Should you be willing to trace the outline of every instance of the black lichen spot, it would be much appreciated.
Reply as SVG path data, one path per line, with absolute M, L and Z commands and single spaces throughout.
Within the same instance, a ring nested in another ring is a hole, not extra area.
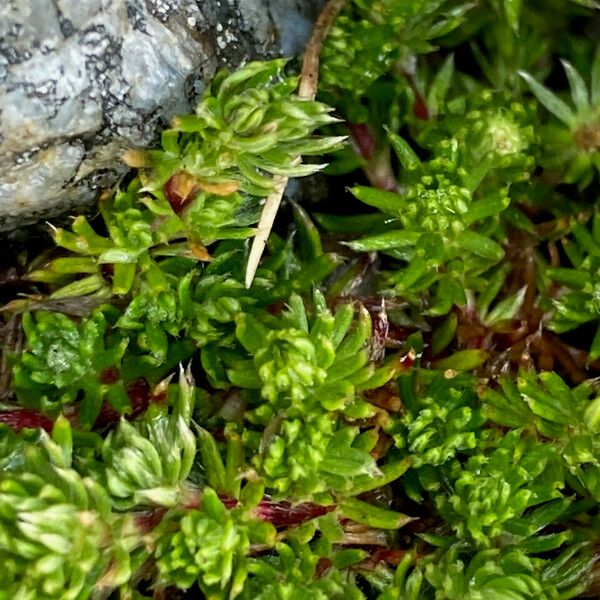
M 65 38 L 69 38 L 76 32 L 75 28 L 73 24 L 70 20 L 66 18 L 61 15 L 59 18 L 59 25 L 62 33 Z

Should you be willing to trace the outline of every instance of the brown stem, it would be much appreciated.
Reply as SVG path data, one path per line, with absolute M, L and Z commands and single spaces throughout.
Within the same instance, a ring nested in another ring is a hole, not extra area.
M 325 40 L 337 17 L 345 4 L 345 0 L 328 0 L 317 19 L 310 39 L 305 52 L 301 74 L 301 82 L 299 88 L 298 94 L 301 98 L 314 99 L 316 95 L 318 82 L 319 60 L 320 55 Z
M 22 328 L 20 315 L 13 315 L 4 326 L 0 333 L 0 340 L 2 343 L 2 348 L 0 352 L 0 401 L 9 398 L 12 394 L 11 387 L 12 371 L 9 359 L 9 354 L 13 353 L 17 356 L 22 351 L 24 342 L 24 333 Z
M 311 38 L 308 43 L 304 58 L 301 74 L 301 80 L 298 92 L 300 98 L 311 100 L 315 99 L 318 81 L 319 57 L 325 39 L 337 16 L 345 4 L 345 0 L 328 0 L 317 20 Z M 265 203 L 251 248 L 246 268 L 245 279 L 245 286 L 249 288 L 253 280 L 269 236 L 289 178 L 285 176 L 278 175 L 273 178 L 273 189 Z M 291 164 L 296 164 L 301 161 L 301 157 L 297 157 Z
M 569 348 L 558 336 L 545 332 L 546 343 L 551 350 L 552 353 L 564 370 L 570 379 L 576 384 L 578 384 L 584 381 L 589 377 L 580 369 L 573 357 L 569 351 Z

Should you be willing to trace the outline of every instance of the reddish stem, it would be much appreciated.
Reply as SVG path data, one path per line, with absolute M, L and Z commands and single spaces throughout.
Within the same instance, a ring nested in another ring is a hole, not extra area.
M 334 510 L 335 506 L 331 505 L 327 506 L 323 506 L 312 503 L 305 503 L 293 504 L 288 501 L 274 501 L 265 495 L 253 512 L 256 518 L 270 523 L 277 527 L 287 527 L 301 524 L 307 521 L 324 515 Z M 200 507 L 202 503 L 202 493 L 198 490 L 189 490 L 183 503 L 186 509 L 196 509 Z M 239 506 L 239 501 L 229 496 L 221 495 L 220 499 L 224 506 L 230 510 Z
M 370 127 L 366 124 L 349 124 L 348 126 L 353 144 L 358 155 L 366 161 L 372 160 L 376 151 L 376 142 L 375 137 Z
M 415 96 L 413 106 L 413 114 L 417 119 L 424 120 L 429 120 L 430 116 L 428 108 L 423 97 L 417 90 L 413 88 Z
M 373 187 L 390 191 L 397 191 L 398 185 L 392 167 L 390 153 L 390 149 L 387 144 L 383 147 L 378 147 L 376 136 L 371 128 L 365 124 L 349 124 L 348 127 L 355 151 L 364 160 L 363 169 Z
M 158 508 L 135 514 L 135 523 L 141 534 L 146 534 L 155 528 L 162 520 L 167 511 L 167 508 Z
M 312 503 L 307 503 L 293 504 L 287 501 L 272 502 L 270 499 L 264 498 L 253 513 L 260 519 L 271 523 L 276 527 L 283 527 L 302 524 L 307 521 L 324 515 L 334 510 L 336 506 L 323 506 Z
M 40 428 L 50 432 L 53 426 L 53 421 L 39 411 L 29 409 L 18 408 L 10 410 L 0 411 L 0 423 L 4 423 L 16 432 L 26 428 Z M 139 379 L 126 386 L 133 410 L 126 416 L 130 421 L 147 410 L 150 400 L 150 388 L 145 379 Z M 105 401 L 102 406 L 94 427 L 100 429 L 113 424 L 120 418 L 121 414 Z M 78 422 L 78 411 L 76 406 L 71 406 L 66 408 L 64 415 L 75 427 Z
M 0 422 L 5 424 L 15 431 L 20 431 L 26 428 L 41 428 L 48 432 L 52 431 L 53 422 L 47 417 L 37 411 L 19 408 L 12 410 L 0 411 Z

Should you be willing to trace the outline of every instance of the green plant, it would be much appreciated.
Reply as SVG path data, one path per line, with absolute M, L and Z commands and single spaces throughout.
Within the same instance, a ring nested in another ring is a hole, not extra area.
M 557 293 L 549 289 L 550 302 L 554 310 L 548 327 L 559 334 L 589 323 L 593 325 L 598 318 L 598 302 L 597 297 L 600 284 L 598 277 L 598 251 L 600 247 L 597 242 L 600 229 L 600 217 L 595 213 L 591 221 L 591 231 L 582 224 L 573 220 L 570 227 L 571 237 L 562 239 L 562 245 L 571 263 L 571 267 L 548 267 L 545 271 L 549 288 L 553 282 L 561 286 Z M 589 361 L 597 359 L 600 355 L 600 335 L 597 330 L 589 348 Z
M 563 182 L 576 183 L 583 187 L 590 184 L 595 171 L 600 169 L 600 125 L 600 52 L 596 51 L 594 60 L 591 66 L 591 81 L 589 90 L 582 75 L 569 62 L 563 59 L 562 64 L 569 82 L 572 107 L 526 72 L 519 73 L 527 82 L 540 103 L 559 121 L 561 125 L 550 123 L 543 132 L 549 151 L 546 155 L 549 159 L 546 166 L 555 170 L 560 169 Z
M 29 444 L 25 450 L 22 465 L 5 470 L 0 485 L 0 495 L 3 508 L 0 520 L 0 552 L 4 567 L 1 577 L 2 598 L 60 598 L 65 600 L 89 596 L 93 588 L 114 558 L 122 564 L 107 577 L 112 586 L 127 580 L 130 575 L 125 535 L 119 542 L 120 528 L 127 526 L 111 515 L 109 499 L 103 487 L 91 478 L 83 478 L 71 465 L 72 442 L 70 429 L 65 419 L 60 418 L 55 424 L 52 437 L 41 431 L 35 444 Z
M 123 411 L 130 407 L 130 401 L 119 375 L 119 368 L 129 340 L 116 335 L 106 337 L 107 322 L 103 312 L 98 310 L 78 324 L 62 314 L 55 312 L 37 312 L 33 318 L 28 312 L 23 316 L 23 327 L 28 339 L 29 349 L 17 358 L 13 367 L 14 387 L 24 406 L 57 412 L 65 404 L 80 400 L 80 419 L 83 426 L 90 426 L 96 421 L 104 397 L 117 409 Z
M 161 536 L 157 549 L 157 565 L 161 582 L 174 584 L 183 589 L 188 589 L 196 580 L 208 598 L 236 597 L 242 590 L 247 573 L 245 555 L 249 554 L 251 541 L 273 545 L 275 537 L 275 528 L 267 523 L 249 518 L 247 514 L 241 507 L 228 510 L 220 501 L 213 489 L 204 488 L 201 508 L 192 510 L 183 516 L 175 533 Z M 162 524 L 168 530 L 170 523 L 168 517 Z
M 594 2 L 488 0 L 334 1 L 328 2 L 303 64 L 302 94 L 315 82 L 317 53 L 323 41 L 318 101 L 299 99 L 293 61 L 251 62 L 234 72 L 217 73 L 194 114 L 175 118 L 156 149 L 131 150 L 124 156 L 132 170 L 117 188 L 101 195 L 98 218 L 75 217 L 70 229 L 51 229 L 57 247 L 0 272 L 1 316 L 0 411 L 0 599 L 205 598 L 213 599 L 562 600 L 597 596 L 600 482 L 598 285 L 599 245 L 597 132 L 600 59 L 592 33 L 598 18 Z M 284 201 L 253 281 L 245 280 L 249 243 L 263 203 L 278 194 L 288 176 L 315 175 L 301 197 Z M 321 39 L 338 8 L 342 10 L 326 40 Z M 323 197 L 311 193 L 327 182 Z
M 543 436 L 554 444 L 562 458 L 570 485 L 595 499 L 600 498 L 600 473 L 596 450 L 598 443 L 597 424 L 600 401 L 596 398 L 589 400 L 592 390 L 590 385 L 584 384 L 572 389 L 556 374 L 551 372 L 545 372 L 538 375 L 523 373 L 515 382 L 505 379 L 501 381 L 503 395 L 494 390 L 488 390 L 484 396 L 484 410 L 494 421 L 502 425 L 519 422 L 519 427 L 528 427 L 531 431 Z
M 588 559 L 585 548 L 582 556 L 575 555 L 580 548 L 575 547 L 566 551 L 554 561 L 532 558 L 517 549 L 500 550 L 492 549 L 480 552 L 468 562 L 460 559 L 465 549 L 459 543 L 450 547 L 438 565 L 431 563 L 426 566 L 425 576 L 436 592 L 436 597 L 452 599 L 465 598 L 471 600 L 488 598 L 500 600 L 505 599 L 518 600 L 533 599 L 572 598 L 577 596 L 585 585 L 580 578 L 584 581 L 587 576 L 586 569 Z
M 294 94 L 299 78 L 285 75 L 285 59 L 252 63 L 232 74 L 222 70 L 207 89 L 194 115 L 175 117 L 172 128 L 162 132 L 162 150 L 130 151 L 125 157 L 130 166 L 140 167 L 139 176 L 113 196 L 103 197 L 100 206 L 109 237 L 99 236 L 84 216 L 76 218 L 71 232 L 60 229 L 52 230 L 56 244 L 80 256 L 58 258 L 28 276 L 35 281 L 63 284 L 75 275 L 80 277 L 54 291 L 54 298 L 95 294 L 103 296 L 128 294 L 136 284 L 136 279 L 151 281 L 161 256 L 181 256 L 202 261 L 211 259 L 205 247 L 221 239 L 247 238 L 255 232 L 250 226 L 257 221 L 260 201 L 272 191 L 274 175 L 305 176 L 321 169 L 324 165 L 307 164 L 291 165 L 296 157 L 322 154 L 340 146 L 344 137 L 312 136 L 317 127 L 337 121 L 330 114 L 331 108 L 321 103 L 302 100 Z M 106 277 L 105 268 L 112 271 L 110 278 Z
M 407 410 L 405 415 L 388 426 L 388 432 L 392 434 L 397 447 L 410 453 L 412 466 L 417 468 L 426 465 L 440 466 L 453 459 L 459 453 L 466 453 L 476 448 L 479 430 L 485 421 L 476 405 L 476 397 L 471 387 L 458 385 L 439 374 L 430 382 L 426 383 L 418 380 L 415 373 L 402 378 L 400 384 Z
M 185 492 L 182 486 L 190 473 L 196 451 L 196 440 L 189 426 L 194 400 L 193 380 L 189 371 L 185 374 L 181 368 L 179 382 L 179 395 L 172 413 L 168 414 L 166 406 L 156 405 L 149 407 L 144 416 L 131 424 L 122 418 L 117 427 L 107 435 L 102 446 L 102 457 L 106 487 L 114 507 L 122 511 L 143 505 L 171 506 L 176 504 Z

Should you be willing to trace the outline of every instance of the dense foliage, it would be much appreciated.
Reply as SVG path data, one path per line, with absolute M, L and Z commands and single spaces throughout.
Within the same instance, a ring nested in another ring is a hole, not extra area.
M 21 261 L 0 282 L 19 286 L 2 310 L 0 382 L 0 599 L 54 600 L 177 598 L 292 600 L 553 600 L 599 596 L 600 486 L 600 48 L 596 41 L 600 15 L 594 0 L 347 0 L 322 50 L 318 101 L 300 100 L 291 65 L 280 59 L 217 73 L 194 114 L 175 118 L 156 149 L 127 151 L 130 175 L 100 198 L 99 218 L 76 217 L 68 229 L 51 228 L 56 248 Z M 285 204 L 252 285 L 244 286 L 244 267 L 263 203 L 282 177 L 314 176 L 324 170 L 329 194 Z

